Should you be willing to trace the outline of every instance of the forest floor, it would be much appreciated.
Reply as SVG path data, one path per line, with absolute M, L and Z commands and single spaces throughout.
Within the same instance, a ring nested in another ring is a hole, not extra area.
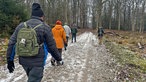
M 115 62 L 116 70 L 116 79 L 128 82 L 146 82 L 146 33 L 142 33 L 127 31 L 108 30 L 105 30 L 106 32 L 104 39 L 104 43 L 106 47 L 112 55 L 113 58 L 116 59 L 116 64 Z
M 73 43 L 69 40 L 68 46 L 66 52 L 64 49 L 63 51 L 63 55 L 64 65 L 62 66 L 51 66 L 50 61 L 51 56 L 49 55 L 47 59 L 47 63 L 45 67 L 44 74 L 44 78 L 43 76 L 42 82 L 123 82 L 127 81 L 134 82 L 145 82 L 146 80 L 145 67 L 146 65 L 144 57 L 144 47 L 142 50 L 138 48 L 137 47 L 137 42 L 132 40 L 134 42 L 129 42 L 131 41 L 132 33 L 130 38 L 130 36 L 129 36 L 131 32 L 126 32 L 110 30 L 105 30 L 107 33 L 104 38 L 103 45 L 99 45 L 98 42 L 97 36 L 95 30 L 88 30 L 88 32 L 82 31 L 81 30 L 77 37 L 77 42 Z M 12 72 L 11 75 L 6 68 L 6 65 L 2 65 L 0 68 L 0 82 L 25 82 L 27 81 L 27 77 L 24 71 L 17 61 L 15 61 L 15 65 L 16 67 L 13 74 Z M 141 35 L 135 34 L 137 35 L 137 37 Z M 126 42 L 125 40 L 126 37 Z

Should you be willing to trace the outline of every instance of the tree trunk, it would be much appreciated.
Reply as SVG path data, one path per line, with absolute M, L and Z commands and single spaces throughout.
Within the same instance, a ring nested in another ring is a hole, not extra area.
M 144 17 L 145 5 L 146 1 L 143 1 L 142 6 L 141 16 L 140 14 L 141 18 L 140 19 L 140 27 L 139 32 L 142 32 L 143 34 L 144 28 Z
M 112 16 L 113 6 L 113 2 L 111 1 L 109 1 L 109 17 L 108 15 L 109 19 L 109 29 L 113 28 L 112 27 L 111 24 L 112 26 Z
M 65 0 L 64 4 L 65 6 L 64 5 L 64 10 L 65 22 L 68 23 L 69 23 L 68 20 L 68 0 Z
M 102 13 L 102 0 L 98 0 L 98 2 L 97 6 L 98 4 L 97 9 L 98 14 L 97 17 L 97 28 L 102 27 L 101 15 Z

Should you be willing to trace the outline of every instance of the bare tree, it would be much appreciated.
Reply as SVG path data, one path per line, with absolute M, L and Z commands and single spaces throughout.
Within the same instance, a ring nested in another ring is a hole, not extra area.
M 146 1 L 142 1 L 142 6 L 141 11 L 140 15 L 141 13 L 140 18 L 140 25 L 139 32 L 143 32 L 144 30 L 144 12 L 146 8 L 145 4 L 146 6 Z
M 108 15 L 109 19 L 109 29 L 111 29 L 112 25 L 112 18 L 113 6 L 113 0 L 108 1 L 109 3 L 109 8 L 108 13 L 109 11 Z
M 125 30 L 129 30 L 143 32 L 145 27 L 144 26 L 145 22 L 144 22 L 146 19 L 145 20 L 146 6 L 146 1 L 144 0 L 89 0 L 91 1 L 87 0 L 17 0 L 24 4 L 24 2 L 27 8 L 28 9 L 26 10 L 31 12 L 31 6 L 33 2 L 37 2 L 40 3 L 45 14 L 46 19 L 47 23 L 52 24 L 54 24 L 58 19 L 62 21 L 63 23 L 66 22 L 70 24 L 75 23 L 82 28 L 87 28 L 89 27 L 88 24 L 91 14 L 92 16 L 92 21 L 91 19 L 92 27 L 93 29 L 97 28 L 101 26 L 103 26 L 109 29 Z

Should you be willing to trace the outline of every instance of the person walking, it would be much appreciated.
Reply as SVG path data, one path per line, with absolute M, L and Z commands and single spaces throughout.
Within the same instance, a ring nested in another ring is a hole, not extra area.
M 69 37 L 71 33 L 71 29 L 70 28 L 67 24 L 66 22 L 64 26 L 63 26 L 65 30 L 66 34 L 66 35 L 67 43 L 69 38 Z M 65 45 L 65 51 L 66 49 L 67 45 L 66 47 Z
M 41 5 L 37 3 L 33 3 L 32 5 L 32 9 L 31 18 L 25 22 L 20 23 L 16 28 L 14 32 L 11 36 L 8 44 L 7 55 L 7 67 L 10 73 L 14 73 L 13 72 L 15 68 L 14 61 L 15 53 L 15 51 L 19 58 L 19 62 L 22 66 L 26 73 L 28 78 L 27 82 L 41 82 L 43 75 L 44 67 L 48 53 L 46 52 L 50 52 L 54 59 L 60 63 L 62 62 L 62 59 L 60 54 L 56 47 L 56 44 L 53 38 L 52 32 L 50 27 L 46 24 L 44 22 L 44 14 L 40 6 Z M 29 39 L 35 38 L 33 37 L 36 37 L 35 40 L 38 43 L 34 43 L 39 45 L 33 45 Z M 31 37 L 33 32 L 36 36 L 32 37 Z M 28 53 L 31 52 L 34 50 L 34 49 L 36 50 L 32 53 Z M 31 49 L 29 49 L 33 46 L 35 48 Z M 26 33 L 26 34 L 25 36 L 23 33 Z M 33 30 L 35 31 L 32 32 L 32 30 Z M 27 34 L 26 32 L 28 32 Z M 31 29 L 31 32 L 30 30 Z M 28 37 L 25 37 L 26 36 Z M 34 53 L 36 54 L 33 54 Z
M 73 26 L 71 28 L 72 40 L 72 44 L 74 39 L 74 42 L 76 42 L 76 33 L 78 32 L 77 27 L 74 23 Z
M 104 31 L 102 27 L 99 27 L 98 30 L 98 34 L 99 44 L 101 45 L 102 44 L 102 40 L 104 33 Z
M 59 19 L 58 21 L 57 19 L 55 27 L 52 28 L 53 37 L 54 37 L 56 44 L 57 47 L 59 52 L 60 52 L 62 58 L 62 49 L 64 46 L 64 44 L 67 46 L 66 34 L 64 29 L 62 25 L 62 23 Z M 52 57 L 51 59 L 51 63 L 54 67 L 55 63 L 56 62 L 57 64 L 58 65 L 61 63 L 58 63 L 58 61 L 55 61 L 54 57 Z

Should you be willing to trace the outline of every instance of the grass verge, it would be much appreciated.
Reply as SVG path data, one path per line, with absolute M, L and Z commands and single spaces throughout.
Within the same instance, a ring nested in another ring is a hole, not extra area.
M 117 77 L 115 78 L 123 81 L 136 81 L 141 82 L 146 81 L 146 78 L 143 77 L 145 77 L 146 69 L 146 60 L 142 58 L 138 55 L 137 54 L 137 53 L 131 51 L 126 47 L 122 46 L 124 45 L 118 44 L 116 42 L 112 42 L 107 40 L 104 41 L 106 42 L 104 42 L 107 48 L 108 50 L 109 48 L 110 53 L 114 54 L 112 55 L 117 61 L 115 62 L 120 64 L 120 67 L 118 64 L 118 68 L 115 68 L 119 71 L 116 72 Z

